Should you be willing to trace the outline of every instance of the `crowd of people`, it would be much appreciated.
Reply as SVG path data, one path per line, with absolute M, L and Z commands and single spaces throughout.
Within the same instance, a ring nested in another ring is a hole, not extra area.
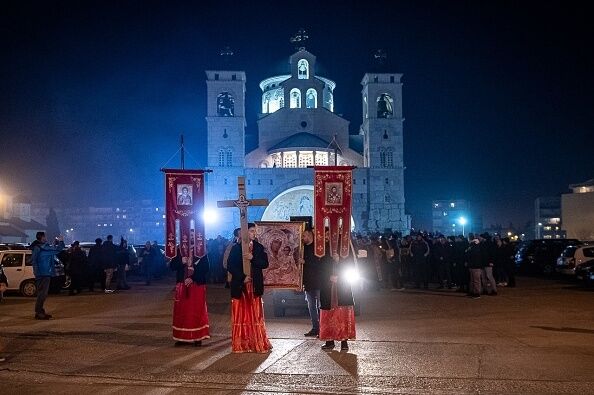
M 509 238 L 502 238 L 497 235 L 492 236 L 487 233 L 452 236 L 419 232 L 403 237 L 394 234 L 362 236 L 358 234 L 354 239 L 354 246 L 358 253 L 360 265 L 369 286 L 376 289 L 385 288 L 395 290 L 402 290 L 406 288 L 420 288 L 429 289 L 430 284 L 436 284 L 438 289 L 455 289 L 459 292 L 466 292 L 470 297 L 478 298 L 482 294 L 497 295 L 497 286 L 515 287 L 514 260 L 515 248 Z

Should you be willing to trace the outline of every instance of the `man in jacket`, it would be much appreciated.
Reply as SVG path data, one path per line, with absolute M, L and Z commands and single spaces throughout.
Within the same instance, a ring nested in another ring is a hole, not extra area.
M 424 239 L 421 233 L 416 235 L 416 239 L 411 243 L 410 252 L 410 256 L 412 264 L 415 281 L 415 288 L 419 288 L 422 281 L 425 288 L 428 289 L 428 257 L 430 253 L 430 249 L 428 243 Z
M 236 353 L 251 352 L 265 353 L 271 350 L 272 346 L 267 336 L 264 319 L 262 300 L 264 289 L 263 269 L 269 268 L 268 258 L 263 246 L 256 239 L 256 231 L 255 224 L 249 222 L 248 227 L 249 244 L 245 246 L 241 242 L 232 246 L 228 260 L 228 270 L 231 274 L 230 290 L 231 294 L 232 352 Z M 245 274 L 243 268 L 243 258 L 251 262 L 251 277 Z
M 114 291 L 111 285 L 111 283 L 115 269 L 117 265 L 116 260 L 116 247 L 113 242 L 113 236 L 108 234 L 107 239 L 102 246 L 102 265 L 105 272 L 105 293 L 113 293 Z
M 319 319 L 320 297 L 320 281 L 322 273 L 321 260 L 315 255 L 314 248 L 314 237 L 312 229 L 305 229 L 302 236 L 304 252 L 303 257 L 304 262 L 303 267 L 303 286 L 305 293 L 305 298 L 307 302 L 312 325 L 312 329 L 303 335 L 307 337 L 314 337 L 319 335 Z
M 44 304 L 47 297 L 50 285 L 51 277 L 55 275 L 54 258 L 57 254 L 65 248 L 62 235 L 57 237 L 54 245 L 50 245 L 47 241 L 45 232 L 37 232 L 35 241 L 31 244 L 32 254 L 32 264 L 35 277 L 37 292 L 37 297 L 35 307 L 35 319 L 42 320 L 48 320 L 53 317 L 44 310 Z

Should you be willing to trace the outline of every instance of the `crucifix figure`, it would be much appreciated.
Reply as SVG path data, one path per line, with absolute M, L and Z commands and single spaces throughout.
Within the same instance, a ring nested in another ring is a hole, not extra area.
M 246 197 L 245 177 L 241 176 L 238 179 L 238 200 L 229 200 L 217 201 L 217 207 L 221 208 L 230 207 L 235 207 L 239 208 L 240 212 L 241 241 L 243 246 L 249 246 L 250 241 L 248 234 L 247 207 L 250 206 L 267 206 L 269 203 L 268 199 L 256 199 L 248 200 Z M 251 276 L 251 262 L 244 258 L 243 261 L 243 271 L 246 276 Z

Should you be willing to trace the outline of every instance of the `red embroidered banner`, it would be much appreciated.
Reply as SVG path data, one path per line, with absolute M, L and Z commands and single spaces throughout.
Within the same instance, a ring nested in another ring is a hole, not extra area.
M 342 257 L 348 256 L 349 251 L 352 204 L 352 166 L 315 166 L 314 195 L 315 229 L 315 255 L 321 257 L 325 255 L 325 225 L 329 226 L 330 249 L 332 254 L 337 253 Z
M 194 256 L 201 257 L 205 255 L 204 230 L 204 222 L 202 216 L 204 208 L 204 170 L 161 169 L 165 174 L 166 199 L 165 203 L 166 219 L 166 238 L 165 255 L 169 258 L 174 258 L 177 254 L 176 244 L 180 244 L 181 256 L 187 258 L 190 254 L 190 248 L 194 248 Z M 177 236 L 176 221 L 179 221 L 179 241 Z

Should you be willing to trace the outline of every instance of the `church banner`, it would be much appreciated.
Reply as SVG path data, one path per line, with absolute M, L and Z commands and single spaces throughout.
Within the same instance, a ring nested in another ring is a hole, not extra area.
M 326 254 L 325 227 L 329 226 L 329 234 L 331 254 L 337 253 L 342 257 L 347 257 L 349 252 L 352 204 L 352 166 L 315 166 L 314 195 L 315 229 L 315 255 L 321 257 Z
M 201 257 L 205 255 L 204 226 L 202 215 L 204 208 L 204 170 L 161 169 L 165 174 L 166 199 L 165 203 L 166 225 L 166 238 L 165 255 L 170 259 L 177 255 L 177 244 L 179 244 L 182 258 L 190 256 L 190 249 L 194 248 L 194 256 Z M 178 236 L 177 222 L 179 222 L 179 234 Z

